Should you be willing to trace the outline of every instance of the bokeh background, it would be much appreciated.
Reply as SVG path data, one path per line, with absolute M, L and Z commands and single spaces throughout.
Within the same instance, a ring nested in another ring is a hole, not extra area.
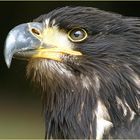
M 40 98 L 41 95 L 34 90 L 29 80 L 27 81 L 25 67 L 26 69 L 26 62 L 22 62 L 17 60 L 13 60 L 10 70 L 6 67 L 3 56 L 3 51 L 5 39 L 10 29 L 17 25 L 21 23 L 28 22 L 42 14 L 46 13 L 56 8 L 69 5 L 70 6 L 90 6 L 99 8 L 104 10 L 116 12 L 128 16 L 140 16 L 140 2 L 112 2 L 114 1 L 107 2 L 103 2 L 97 1 L 99 2 L 91 1 L 90 2 L 84 1 L 79 2 L 77 1 L 54 1 L 47 2 L 0 2 L 0 139 L 9 138 L 31 138 L 33 139 L 44 138 L 44 117 L 42 111 L 42 106 Z

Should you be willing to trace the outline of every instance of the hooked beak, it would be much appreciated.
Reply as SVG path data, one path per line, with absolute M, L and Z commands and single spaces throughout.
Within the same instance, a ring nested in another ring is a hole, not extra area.
M 32 23 L 27 23 L 19 25 L 12 29 L 9 33 L 6 40 L 5 44 L 4 53 L 5 61 L 9 69 L 13 56 L 20 59 L 21 58 L 26 59 L 30 58 L 33 53 L 36 53 L 33 50 L 37 49 L 41 44 L 41 41 L 37 38 L 31 34 L 29 26 L 30 27 L 32 27 L 32 29 L 36 29 L 36 28 L 41 30 L 42 29 L 42 25 L 41 23 L 31 22 Z

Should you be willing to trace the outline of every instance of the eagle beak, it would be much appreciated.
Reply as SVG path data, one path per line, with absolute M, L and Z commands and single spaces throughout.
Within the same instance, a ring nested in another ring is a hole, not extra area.
M 31 56 L 34 51 L 32 53 L 32 50 L 39 48 L 37 47 L 41 45 L 41 40 L 40 40 L 36 37 L 31 34 L 30 29 L 29 27 L 36 28 L 41 30 L 42 29 L 42 25 L 41 23 L 31 22 L 32 23 L 27 23 L 19 25 L 12 29 L 9 33 L 6 40 L 5 44 L 4 53 L 5 61 L 9 69 L 13 57 L 21 59 L 27 59 Z
M 72 49 L 70 41 L 68 41 L 67 36 L 67 34 L 63 33 L 62 33 L 54 28 L 54 29 L 45 28 L 43 25 L 43 24 L 36 22 L 30 22 L 32 23 L 27 23 L 19 25 L 12 29 L 9 33 L 6 40 L 5 45 L 4 53 L 5 61 L 9 69 L 13 57 L 19 59 L 23 59 L 27 60 L 31 58 L 45 58 L 54 60 L 59 61 L 61 61 L 61 58 L 62 54 L 77 55 L 83 55 L 78 51 L 76 51 Z M 59 39 L 62 37 L 63 39 Z

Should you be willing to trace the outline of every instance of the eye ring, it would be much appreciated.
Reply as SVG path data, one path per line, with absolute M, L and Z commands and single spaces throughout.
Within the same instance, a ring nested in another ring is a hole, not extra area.
M 81 42 L 85 40 L 88 36 L 88 35 L 85 29 L 81 28 L 75 28 L 71 29 L 68 33 L 68 37 L 70 41 L 71 40 L 73 42 Z

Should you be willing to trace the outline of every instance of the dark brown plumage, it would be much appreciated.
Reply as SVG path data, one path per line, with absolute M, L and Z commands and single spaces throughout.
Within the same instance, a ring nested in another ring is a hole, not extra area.
M 27 74 L 30 79 L 41 89 L 45 116 L 46 138 L 94 138 L 98 139 L 103 138 L 140 138 L 140 55 L 140 18 L 126 17 L 121 15 L 108 12 L 89 7 L 63 7 L 41 16 L 32 23 L 20 25 L 14 28 L 9 34 L 6 42 L 5 53 L 6 62 L 9 67 L 13 55 L 17 58 L 28 59 Z M 14 41 L 10 40 L 12 37 L 17 39 Z

